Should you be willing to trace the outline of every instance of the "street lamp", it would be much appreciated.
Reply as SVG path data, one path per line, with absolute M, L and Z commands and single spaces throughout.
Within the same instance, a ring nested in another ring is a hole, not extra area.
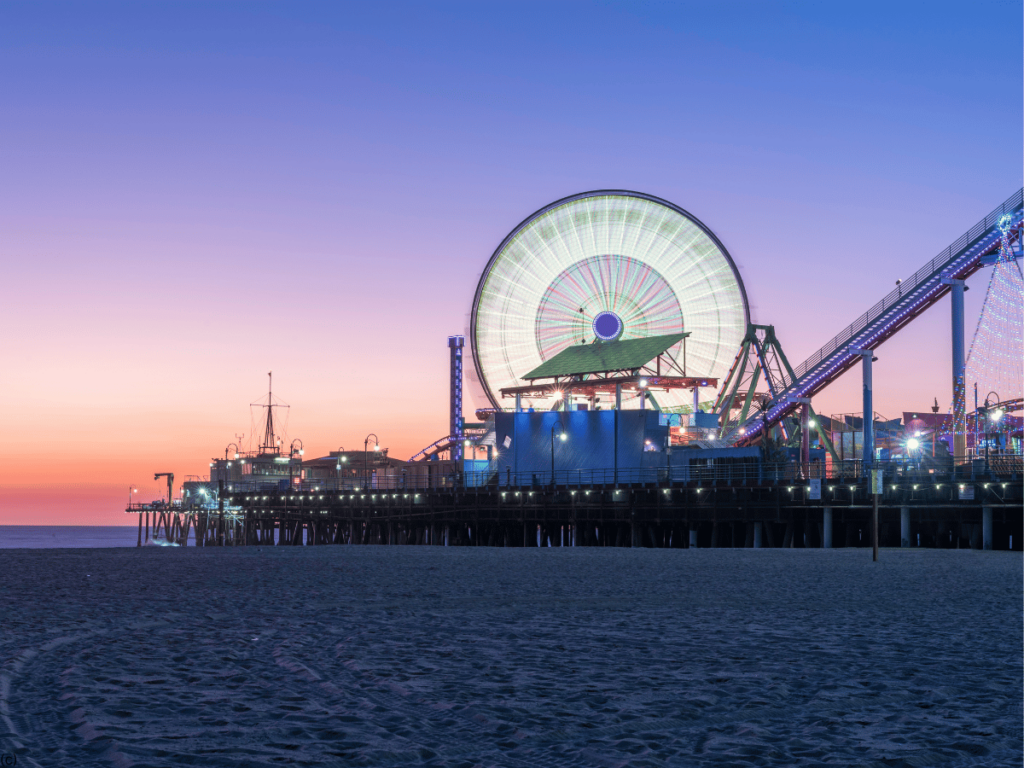
M 555 485 L 555 473 L 554 450 L 555 432 L 556 426 L 559 430 L 559 439 L 563 442 L 567 440 L 567 435 L 560 420 L 556 420 L 551 429 L 551 483 L 553 488 Z
M 370 433 L 364 441 L 364 486 L 367 485 L 368 479 L 368 446 L 371 436 L 375 442 L 374 449 L 375 452 L 379 451 L 379 437 L 374 433 Z
M 337 481 L 336 487 L 341 489 L 341 480 L 342 476 L 341 472 L 342 468 L 342 464 L 347 463 L 347 456 L 344 455 L 345 448 L 340 446 L 337 452 L 338 457 L 336 465 L 336 475 Z
M 999 394 L 991 390 L 985 397 L 984 406 L 986 421 L 991 421 L 995 428 L 994 434 L 998 435 L 998 423 L 1004 414 L 1003 410 L 997 407 L 1001 400 Z M 988 424 L 986 423 L 985 430 L 983 434 L 985 442 L 985 465 L 986 475 L 990 473 L 989 454 L 989 439 Z M 995 406 L 994 410 L 990 410 L 989 398 L 992 394 L 996 397 L 992 405 Z
M 297 438 L 292 441 L 290 447 L 290 451 L 288 464 L 289 474 L 289 487 L 294 486 L 293 467 L 292 460 L 295 456 L 297 452 L 300 457 L 304 454 L 303 442 Z M 302 477 L 301 464 L 300 465 L 300 472 L 299 479 L 301 484 Z M 298 444 L 298 449 L 296 449 L 296 444 Z
M 135 485 L 130 485 L 129 487 L 128 506 L 131 507 L 132 497 L 133 494 L 137 494 L 138 490 Z
M 915 453 L 920 449 L 921 443 L 917 437 L 909 437 L 906 442 L 906 446 L 908 454 L 907 459 L 913 459 Z

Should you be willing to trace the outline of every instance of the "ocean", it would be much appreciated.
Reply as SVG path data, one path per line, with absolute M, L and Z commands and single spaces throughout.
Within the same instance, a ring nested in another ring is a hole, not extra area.
M 133 547 L 137 545 L 138 530 L 137 526 L 0 526 L 0 549 L 32 549 Z M 190 533 L 189 546 L 194 545 L 194 538 Z

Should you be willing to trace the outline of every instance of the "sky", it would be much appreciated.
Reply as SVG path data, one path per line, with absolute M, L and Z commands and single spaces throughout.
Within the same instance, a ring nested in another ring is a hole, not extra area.
M 120 524 L 130 484 L 148 501 L 164 492 L 153 472 L 202 476 L 237 434 L 252 435 L 250 404 L 265 395 L 268 370 L 288 410 L 287 437 L 301 439 L 308 457 L 357 446 L 373 431 L 393 456 L 405 458 L 447 433 L 447 336 L 466 332 L 474 289 L 493 250 L 520 221 L 557 198 L 592 189 L 632 189 L 665 198 L 699 217 L 723 242 L 741 270 L 755 322 L 773 324 L 792 364 L 802 361 L 1022 186 L 1022 5 L 1018 2 L 517 2 L 482 3 L 12 2 L 0 6 L 0 319 L 1 323 L 0 524 Z M 951 401 L 948 297 L 879 349 L 874 371 L 876 410 L 889 417 Z M 814 399 L 823 414 L 861 410 L 857 369 Z M 967 297 L 969 341 L 988 277 L 973 277 Z

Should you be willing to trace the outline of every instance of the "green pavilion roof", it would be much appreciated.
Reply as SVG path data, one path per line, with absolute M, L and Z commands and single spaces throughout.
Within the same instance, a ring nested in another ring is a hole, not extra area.
M 688 336 L 687 332 L 636 339 L 596 342 L 567 348 L 522 377 L 527 380 L 637 369 L 659 356 Z

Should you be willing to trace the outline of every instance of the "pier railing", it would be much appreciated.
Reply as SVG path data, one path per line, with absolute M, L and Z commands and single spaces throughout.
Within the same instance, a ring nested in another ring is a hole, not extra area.
M 681 462 L 677 465 L 645 468 L 557 469 L 553 474 L 549 471 L 515 471 L 510 467 L 493 467 L 485 471 L 441 474 L 426 477 L 380 476 L 301 482 L 285 491 L 275 487 L 262 488 L 253 484 L 234 484 L 225 489 L 227 494 L 260 493 L 276 496 L 298 493 L 355 493 L 378 490 L 383 491 L 465 489 L 492 487 L 602 487 L 696 483 L 723 483 L 742 485 L 808 484 L 810 480 L 859 484 L 864 482 L 867 474 L 862 460 L 849 460 L 826 463 L 768 462 L 749 460 L 729 463 L 693 464 Z M 988 459 L 974 458 L 955 461 L 930 459 L 927 466 L 911 461 L 878 461 L 872 467 L 882 471 L 884 482 L 938 483 L 968 480 L 1005 480 L 1020 481 L 1024 476 L 1024 462 L 1020 455 L 996 455 Z

